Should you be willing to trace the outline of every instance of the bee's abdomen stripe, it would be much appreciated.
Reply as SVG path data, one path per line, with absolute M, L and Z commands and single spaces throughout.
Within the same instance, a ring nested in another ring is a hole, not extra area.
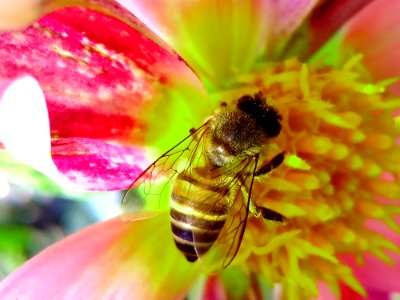
M 196 210 L 199 214 L 203 215 L 207 215 L 211 218 L 220 216 L 226 210 L 226 206 L 224 206 L 218 203 L 211 204 L 205 201 L 201 202 L 195 201 L 189 198 L 185 195 L 181 195 L 183 191 L 173 191 L 171 197 L 173 201 L 171 202 L 171 206 L 175 206 L 178 210 L 182 210 L 182 208 L 177 208 L 180 207 Z
M 170 206 L 171 227 L 175 243 L 177 247 L 185 256 L 187 260 L 193 262 L 200 256 L 206 253 L 218 239 L 219 234 L 225 223 L 228 211 L 227 210 L 226 198 L 229 193 L 229 188 L 223 185 L 214 185 L 203 180 L 194 178 L 181 172 L 178 176 L 175 182 L 172 194 Z
M 227 215 L 223 215 L 218 219 L 213 220 L 209 220 L 202 218 L 199 216 L 189 215 L 181 212 L 175 209 L 176 208 L 171 208 L 170 213 L 171 218 L 179 222 L 187 224 L 194 228 L 194 231 L 196 228 L 212 230 L 222 229 L 223 226 L 225 222 L 226 216 Z
M 201 255 L 207 252 L 211 247 L 211 245 L 204 246 L 202 247 L 196 244 L 196 248 L 193 243 L 189 244 L 185 243 L 180 243 L 179 241 L 175 240 L 175 243 L 178 249 L 185 254 L 185 255 L 188 259 L 188 256 L 196 256 Z
M 190 224 L 190 223 L 179 221 L 171 217 L 170 219 L 173 224 L 183 230 L 189 230 L 193 231 L 197 233 L 208 232 L 213 232 L 217 234 L 219 233 L 221 229 L 219 228 L 215 229 L 205 228 L 195 227 Z
M 179 180 L 185 181 L 204 190 L 211 191 L 215 193 L 219 193 L 223 194 L 227 192 L 229 190 L 227 186 L 223 185 L 219 186 L 220 185 L 212 185 L 205 182 L 201 182 L 194 178 L 184 173 L 180 173 L 177 178 Z
M 176 223 L 172 222 L 171 225 L 173 234 L 181 239 L 189 242 L 193 242 L 195 240 L 196 244 L 201 243 L 213 243 L 217 240 L 219 233 L 219 231 L 197 231 L 196 228 L 182 228 L 176 225 Z M 194 237 L 195 234 L 195 239 Z

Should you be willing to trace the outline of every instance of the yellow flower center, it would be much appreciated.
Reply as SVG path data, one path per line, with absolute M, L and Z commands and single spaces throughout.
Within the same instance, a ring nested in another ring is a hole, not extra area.
M 394 119 L 394 109 L 400 106 L 400 100 L 385 93 L 387 82 L 371 84 L 361 62 L 361 55 L 355 55 L 338 70 L 316 64 L 306 65 L 294 59 L 268 66 L 261 71 L 242 76 L 236 80 L 245 87 L 229 92 L 236 96 L 262 91 L 283 116 L 282 131 L 270 149 L 286 150 L 285 162 L 264 181 L 255 183 L 253 195 L 256 203 L 274 210 L 286 216 L 290 220 L 283 224 L 250 217 L 245 235 L 236 262 L 248 271 L 264 275 L 270 283 L 280 282 L 289 299 L 307 298 L 318 295 L 316 283 L 321 279 L 337 292 L 339 279 L 361 294 L 365 293 L 363 288 L 353 276 L 350 268 L 339 261 L 337 255 L 343 253 L 353 253 L 361 260 L 363 253 L 370 252 L 385 261 L 390 261 L 385 249 L 398 250 L 396 246 L 366 226 L 367 219 L 376 219 L 384 223 L 393 230 L 400 230 L 393 218 L 400 210 L 393 200 L 400 200 L 400 190 L 397 177 L 400 171 L 399 145 L 395 142 L 400 130 Z M 224 94 L 224 98 L 231 96 Z

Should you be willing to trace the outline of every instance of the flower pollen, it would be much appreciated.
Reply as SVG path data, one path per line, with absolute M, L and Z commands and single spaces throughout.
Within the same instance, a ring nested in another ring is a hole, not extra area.
M 335 293 L 339 294 L 339 282 L 344 283 L 361 295 L 365 295 L 365 290 L 353 275 L 351 268 L 339 262 L 339 255 L 346 253 L 354 254 L 360 261 L 364 253 L 371 253 L 386 262 L 392 261 L 386 251 L 399 251 L 397 246 L 366 226 L 366 221 L 370 219 L 379 220 L 395 231 L 400 231 L 393 218 L 400 213 L 395 204 L 400 198 L 400 189 L 397 175 L 400 171 L 399 143 L 395 141 L 399 134 L 399 127 L 395 122 L 394 112 L 400 101 L 386 92 L 385 83 L 371 83 L 362 63 L 362 55 L 355 55 L 340 68 L 334 69 L 317 63 L 303 64 L 295 58 L 267 67 L 263 71 L 244 76 L 237 80 L 242 84 L 259 88 L 282 116 L 282 131 L 269 148 L 267 159 L 284 150 L 286 155 L 283 165 L 278 168 L 262 183 L 255 182 L 253 195 L 257 204 L 278 211 L 289 220 L 283 223 L 267 221 L 251 217 L 236 262 L 249 271 L 264 275 L 270 283 L 281 283 L 286 299 L 308 299 L 318 294 L 317 282 L 325 281 Z

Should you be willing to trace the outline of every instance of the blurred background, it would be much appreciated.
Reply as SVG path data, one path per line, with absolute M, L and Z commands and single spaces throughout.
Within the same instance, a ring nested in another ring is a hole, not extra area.
M 0 151 L 0 280 L 14 270 L 25 261 L 49 245 L 76 231 L 96 222 L 117 216 L 120 212 L 120 204 L 123 194 L 119 192 L 88 192 L 68 191 L 64 190 L 42 174 L 24 165 L 17 162 L 4 151 Z

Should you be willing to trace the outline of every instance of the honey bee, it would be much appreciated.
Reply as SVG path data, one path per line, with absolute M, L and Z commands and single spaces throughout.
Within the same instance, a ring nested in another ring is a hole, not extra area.
M 281 116 L 275 108 L 268 104 L 261 91 L 253 95 L 244 95 L 229 105 L 225 103 L 198 128 L 190 130 L 190 135 L 169 150 L 152 163 L 134 182 L 125 195 L 122 204 L 123 211 L 127 211 L 137 200 L 137 188 L 145 196 L 145 202 L 158 201 L 163 194 L 170 198 L 169 209 L 172 233 L 176 246 L 189 262 L 194 262 L 209 253 L 211 249 L 217 249 L 223 268 L 230 264 L 238 252 L 246 226 L 249 212 L 258 217 L 281 222 L 285 220 L 284 216 L 277 212 L 257 205 L 252 198 L 252 189 L 254 178 L 264 175 L 281 165 L 284 159 L 284 152 L 280 152 L 267 162 L 259 165 L 263 158 L 270 140 L 279 135 L 281 128 Z M 162 176 L 167 179 L 163 185 L 156 184 Z

